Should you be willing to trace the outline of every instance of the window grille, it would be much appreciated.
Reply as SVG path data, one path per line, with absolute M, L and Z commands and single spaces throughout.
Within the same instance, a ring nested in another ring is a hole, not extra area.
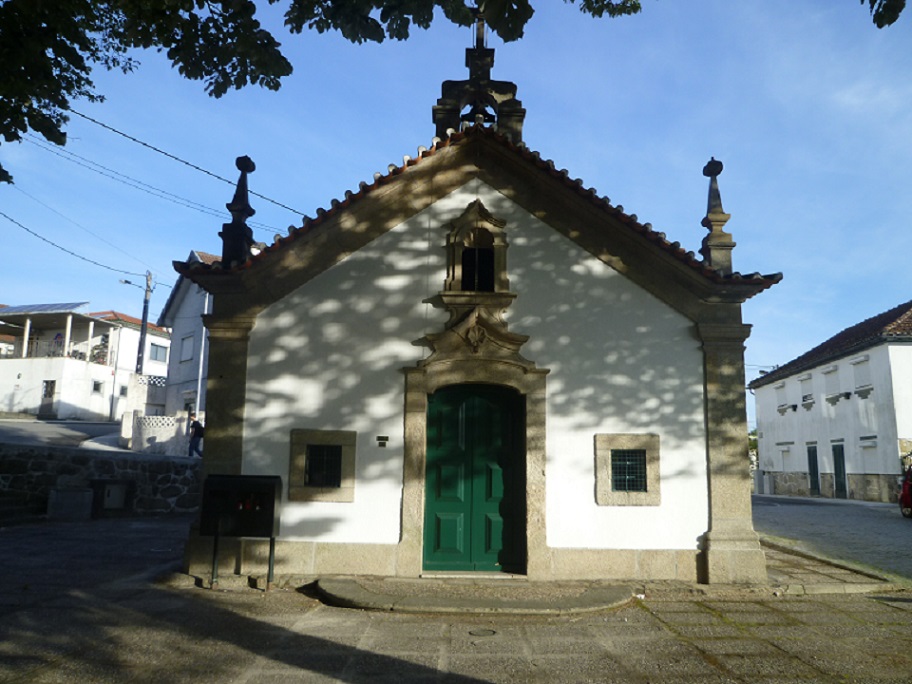
M 619 449 L 611 451 L 611 474 L 613 491 L 636 492 L 647 492 L 647 484 L 646 451 L 641 449 Z
M 356 431 L 292 429 L 290 435 L 290 447 L 288 500 L 296 501 L 354 502 L 356 438 Z
M 334 488 L 341 488 L 342 476 L 342 445 L 327 445 L 307 444 L 306 451 L 304 481 L 307 486 Z

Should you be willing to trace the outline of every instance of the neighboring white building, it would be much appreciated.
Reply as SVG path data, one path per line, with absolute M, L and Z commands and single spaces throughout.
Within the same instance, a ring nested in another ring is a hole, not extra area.
M 902 472 L 902 458 L 912 452 L 912 302 L 908 302 L 844 330 L 808 352 L 749 383 L 755 395 L 759 457 L 758 488 L 766 493 L 889 501 L 896 501 L 897 478 Z
M 711 183 L 700 259 L 526 148 L 521 137 L 524 112 L 510 83 L 489 80 L 493 49 L 469 49 L 470 80 L 447 81 L 434 112 L 438 139 L 406 160 L 267 246 L 253 243 L 246 186 L 251 160 L 239 158 L 240 178 L 218 263 L 175 264 L 180 275 L 211 292 L 205 466 L 208 475 L 280 476 L 283 482 L 277 572 L 302 575 L 347 574 L 418 577 L 427 572 L 511 572 L 536 580 L 599 578 L 700 580 L 714 583 L 767 582 L 764 556 L 752 526 L 744 385 L 742 303 L 782 277 L 732 272 L 731 249 L 716 178 L 722 165 L 713 159 L 703 171 Z M 224 566 L 247 572 L 265 568 L 265 541 L 221 539 Z M 190 535 L 187 568 L 196 575 L 212 568 L 212 539 Z M 475 123 L 459 131 L 465 110 Z
M 170 329 L 173 348 L 168 365 L 165 408 L 165 413 L 170 416 L 195 411 L 201 415 L 205 412 L 206 386 L 206 377 L 208 361 L 208 340 L 202 317 L 210 312 L 210 295 L 201 287 L 180 275 L 158 319 L 158 326 Z M 199 251 L 191 251 L 186 263 L 197 263 L 212 264 L 218 260 L 217 256 Z
M 0 307 L 0 329 L 13 340 L 0 347 L 0 412 L 20 413 L 59 419 L 109 421 L 119 420 L 125 411 L 138 409 L 147 412 L 163 411 L 165 405 L 146 390 L 150 378 L 165 378 L 170 341 L 167 331 L 150 324 L 147 330 L 143 380 L 135 374 L 139 345 L 141 320 L 115 312 L 81 313 L 87 302 Z

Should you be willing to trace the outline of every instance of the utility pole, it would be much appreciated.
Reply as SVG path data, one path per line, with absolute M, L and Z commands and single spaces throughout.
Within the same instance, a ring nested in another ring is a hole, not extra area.
M 152 274 L 148 270 L 145 275 L 146 280 L 142 318 L 140 331 L 140 335 L 136 366 L 136 372 L 139 376 L 143 373 L 143 369 L 145 352 L 145 345 L 148 323 L 148 315 L 149 305 L 152 289 Z

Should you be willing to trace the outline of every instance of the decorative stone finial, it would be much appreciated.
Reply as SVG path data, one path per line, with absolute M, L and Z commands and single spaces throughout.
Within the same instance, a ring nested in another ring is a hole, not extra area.
M 718 212 L 723 212 L 717 177 L 722 173 L 723 167 L 722 162 L 711 157 L 710 161 L 703 167 L 703 175 L 710 178 L 710 184 L 707 209 L 707 214 Z
M 251 254 L 251 248 L 254 244 L 252 231 L 246 224 L 246 220 L 255 214 L 255 210 L 249 205 L 249 197 L 247 175 L 255 171 L 255 164 L 247 155 L 236 158 L 236 168 L 241 172 L 232 201 L 225 205 L 232 217 L 231 223 L 223 224 L 223 228 L 219 235 L 223 239 L 222 262 L 224 267 L 228 268 L 235 263 L 244 263 Z
M 717 179 L 723 169 L 723 163 L 711 157 L 710 161 L 703 167 L 703 175 L 710 179 L 707 206 L 707 212 L 701 223 L 706 228 L 711 232 L 704 238 L 700 252 L 709 267 L 725 275 L 731 274 L 733 269 L 731 252 L 735 245 L 731 235 L 723 230 L 731 215 L 724 213 Z

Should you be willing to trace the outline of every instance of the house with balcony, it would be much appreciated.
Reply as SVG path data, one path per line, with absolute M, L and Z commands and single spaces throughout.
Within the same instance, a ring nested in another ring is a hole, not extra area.
M 136 373 L 142 335 L 141 320 L 117 312 L 83 313 L 88 302 L 74 302 L 0 307 L 0 332 L 4 337 L 0 349 L 0 412 L 8 414 L 24 414 L 46 419 L 117 421 L 126 410 L 164 411 L 163 391 L 171 338 L 167 330 L 147 324 L 142 353 L 143 373 Z
M 795 359 L 752 381 L 749 386 L 755 395 L 758 443 L 758 490 L 771 494 L 831 497 L 895 502 L 898 480 L 912 453 L 912 300 L 849 327 Z

